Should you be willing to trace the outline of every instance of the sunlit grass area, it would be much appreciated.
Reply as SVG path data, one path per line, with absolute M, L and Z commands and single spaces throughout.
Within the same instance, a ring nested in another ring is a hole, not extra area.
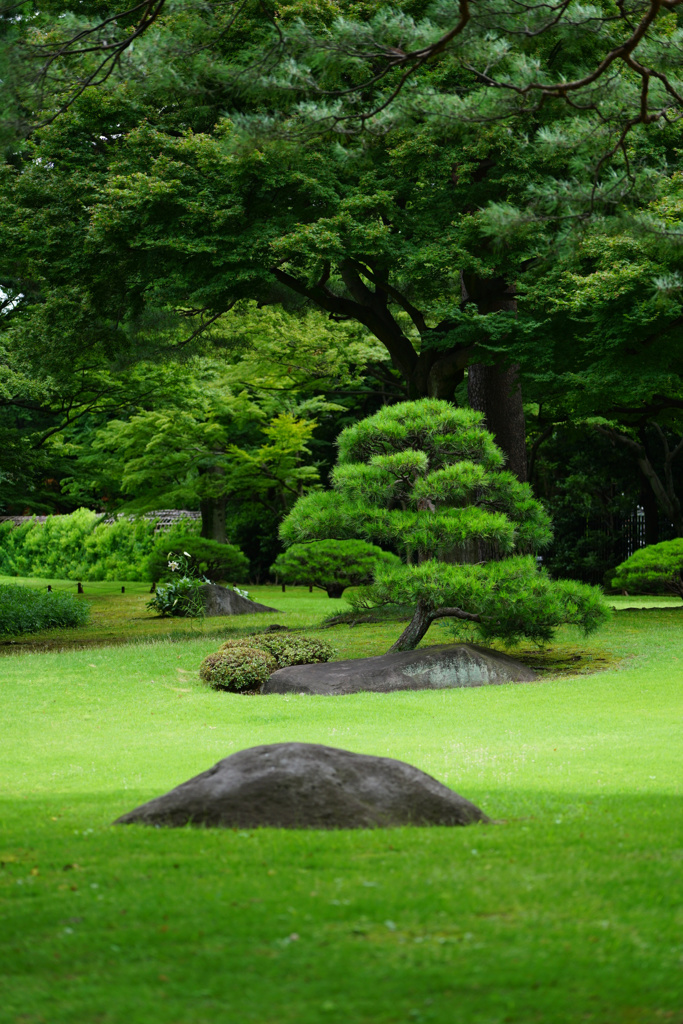
M 2 703 L 0 888 L 4 923 L 0 932 L 1 1022 L 59 1024 L 93 1020 L 105 1024 L 283 1024 L 424 1022 L 482 1024 L 591 1021 L 600 1024 L 675 1022 L 683 1001 L 680 901 L 683 753 L 680 734 L 683 671 L 683 617 L 675 608 L 617 612 L 605 630 L 586 641 L 566 630 L 547 654 L 518 651 L 545 669 L 538 683 L 448 691 L 356 695 L 338 698 L 234 696 L 205 689 L 196 677 L 199 663 L 225 629 L 255 629 L 273 621 L 316 628 L 332 602 L 303 590 L 254 588 L 254 597 L 279 608 L 281 614 L 192 623 L 146 618 L 144 585 L 88 584 L 96 613 L 88 629 L 125 633 L 127 620 L 135 643 L 50 651 L 17 651 L 0 662 Z M 497 823 L 486 827 L 317 833 L 110 827 L 116 816 L 183 781 L 234 751 L 260 743 L 294 741 L 317 742 L 410 761 L 480 805 Z M 343 658 L 383 653 L 401 624 L 384 623 L 331 628 L 325 634 Z M 125 614 L 133 607 L 147 627 L 169 631 L 151 643 Z M 448 637 L 442 626 L 427 635 L 431 643 Z

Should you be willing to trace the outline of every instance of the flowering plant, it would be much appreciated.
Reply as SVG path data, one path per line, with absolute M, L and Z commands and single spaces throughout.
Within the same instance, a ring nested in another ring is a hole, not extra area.
M 155 594 L 146 606 L 151 610 L 159 612 L 162 616 L 171 615 L 189 617 L 199 617 L 204 615 L 204 603 L 200 588 L 211 581 L 207 577 L 196 573 L 191 566 L 191 555 L 185 551 L 181 554 L 168 553 L 168 568 L 179 576 L 169 583 L 157 586 Z

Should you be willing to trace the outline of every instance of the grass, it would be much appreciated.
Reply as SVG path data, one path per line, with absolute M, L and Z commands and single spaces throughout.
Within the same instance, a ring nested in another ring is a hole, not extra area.
M 150 599 L 149 582 L 84 582 L 84 594 L 79 598 L 91 606 L 91 619 L 85 626 L 76 629 L 48 630 L 0 642 L 0 653 L 12 653 L 16 650 L 58 650 L 68 647 L 84 647 L 135 641 L 147 641 L 163 638 L 182 639 L 198 635 L 219 637 L 234 630 L 252 630 L 274 623 L 286 624 L 295 628 L 316 624 L 344 602 L 330 600 L 322 591 L 308 592 L 308 588 L 287 588 L 284 594 L 279 587 L 248 586 L 249 598 L 279 609 L 277 613 L 248 616 L 199 620 L 163 617 L 145 607 Z M 50 583 L 55 593 L 64 590 L 76 594 L 76 583 L 38 578 L 20 579 L 0 576 L 0 584 L 9 581 L 44 590 Z
M 0 656 L 25 651 L 45 651 L 83 648 L 136 641 L 143 642 L 164 638 L 178 640 L 201 636 L 218 640 L 234 632 L 253 631 L 276 623 L 285 624 L 293 628 L 317 628 L 323 620 L 340 611 L 349 611 L 345 600 L 331 600 L 320 590 L 309 592 L 307 587 L 287 587 L 285 593 L 273 586 L 249 586 L 249 594 L 252 599 L 278 609 L 277 613 L 201 620 L 163 617 L 145 607 L 150 598 L 149 584 L 140 582 L 85 582 L 84 593 L 78 598 L 91 606 L 91 620 L 82 627 L 44 630 L 40 632 L 0 639 Z M 350 657 L 382 652 L 391 645 L 400 631 L 394 622 L 384 622 L 356 627 L 357 643 L 342 644 Z M 639 597 L 615 596 L 607 600 L 617 611 L 632 608 L 683 608 L 681 601 L 674 598 L 649 596 Z M 593 662 L 584 656 L 588 650 L 583 642 L 569 646 L 556 645 L 549 662 L 568 670 L 577 658 L 583 667 Z M 42 590 L 49 584 L 55 592 L 76 593 L 76 582 L 43 578 L 21 578 L 0 576 L 0 583 L 11 582 Z M 428 636 L 429 642 L 446 642 L 450 637 L 448 623 L 435 623 Z M 538 660 L 535 650 L 521 651 L 534 659 L 534 667 L 542 668 L 547 659 Z M 347 630 L 333 627 L 332 636 L 347 636 Z
M 2 696 L 0 889 L 4 923 L 0 933 L 1 1024 L 234 1024 L 412 1024 L 680 1023 L 683 1001 L 680 890 L 683 824 L 680 726 L 683 643 L 680 614 L 672 608 L 617 612 L 606 631 L 586 642 L 564 631 L 545 665 L 552 670 L 538 684 L 338 698 L 242 697 L 208 691 L 196 680 L 199 661 L 228 627 L 223 619 L 204 626 L 216 635 L 180 634 L 190 624 L 171 623 L 172 636 L 139 643 L 116 647 L 91 645 L 103 625 L 94 615 L 88 647 L 49 652 L 21 651 L 1 662 Z M 292 740 L 318 742 L 411 761 L 480 805 L 498 824 L 484 827 L 335 832 L 159 830 L 110 827 L 113 818 L 247 745 Z M 381 653 L 396 624 L 334 628 L 325 634 L 345 657 Z M 285 596 L 255 588 L 255 596 L 287 611 L 283 622 L 312 625 L 329 612 L 330 599 L 288 589 Z M 126 621 L 112 584 L 89 584 L 101 591 L 113 633 Z M 579 654 L 580 674 L 556 674 L 573 650 Z M 240 630 L 272 620 L 260 615 L 229 625 Z

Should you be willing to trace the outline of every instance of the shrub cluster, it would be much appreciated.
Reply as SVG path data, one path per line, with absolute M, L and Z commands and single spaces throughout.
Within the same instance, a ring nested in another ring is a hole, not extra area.
M 204 600 L 200 589 L 206 581 L 185 576 L 176 578 L 167 584 L 163 584 L 157 587 L 153 597 L 147 604 L 148 609 L 159 612 L 161 616 L 200 617 L 204 614 Z
M 334 655 L 334 650 L 326 641 L 313 637 L 302 635 L 257 634 L 232 639 L 224 643 L 217 652 L 206 656 L 200 668 L 200 678 L 214 688 L 236 692 L 259 689 L 276 669 L 296 665 L 327 661 Z
M 33 520 L 18 527 L 10 521 L 0 524 L 0 575 L 53 578 L 72 580 L 147 580 L 146 563 L 156 543 L 153 520 L 122 517 L 112 524 L 104 524 L 102 516 L 88 509 L 83 508 L 65 516 L 49 516 L 44 524 Z M 178 537 L 186 543 L 188 535 L 200 525 L 186 521 L 175 525 L 163 535 L 163 544 L 166 551 L 178 544 Z
M 248 642 L 249 646 L 265 650 L 275 658 L 278 668 L 329 661 L 335 652 L 330 644 L 324 640 L 314 637 L 297 634 L 288 634 L 266 633 L 254 635 L 243 639 L 230 640 L 223 644 L 219 650 L 239 649 L 242 645 Z
M 262 686 L 277 667 L 275 659 L 265 650 L 244 645 L 227 650 L 221 650 L 206 657 L 200 668 L 200 678 L 213 688 L 237 693 L 252 690 L 258 690 Z
M 55 592 L 37 591 L 29 587 L 15 584 L 1 584 L 0 589 L 0 635 L 11 635 L 36 632 L 49 628 L 82 626 L 89 618 L 90 606 L 77 596 L 63 592 Z

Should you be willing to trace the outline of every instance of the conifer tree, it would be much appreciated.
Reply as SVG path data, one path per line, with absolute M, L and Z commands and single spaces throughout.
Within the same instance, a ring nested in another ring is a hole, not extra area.
M 605 619 L 606 611 L 599 589 L 570 581 L 554 581 L 538 566 L 534 555 L 551 540 L 550 519 L 527 485 L 503 468 L 504 458 L 477 412 L 456 408 L 444 401 L 427 399 L 383 408 L 378 413 L 344 430 L 338 439 L 339 454 L 330 492 L 315 492 L 299 500 L 281 527 L 284 543 L 357 537 L 394 549 L 403 559 L 401 566 L 379 565 L 375 577 L 375 591 L 382 600 L 414 604 L 414 616 L 391 650 L 413 650 L 435 620 L 447 617 L 474 624 L 480 637 L 514 642 L 524 637 L 546 643 L 561 623 L 574 623 L 588 634 Z

